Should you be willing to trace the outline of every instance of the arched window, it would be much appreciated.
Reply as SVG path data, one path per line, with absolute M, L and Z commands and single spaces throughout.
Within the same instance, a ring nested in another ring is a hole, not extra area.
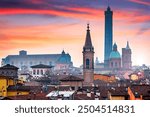
M 90 60 L 88 59 L 86 59 L 86 69 L 89 69 L 90 65 Z

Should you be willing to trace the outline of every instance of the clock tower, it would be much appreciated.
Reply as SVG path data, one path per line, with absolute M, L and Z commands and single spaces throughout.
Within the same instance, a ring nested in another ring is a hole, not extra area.
M 90 34 L 89 24 L 87 24 L 87 28 L 86 39 L 85 44 L 83 48 L 83 53 L 82 51 L 83 55 L 83 71 L 84 85 L 91 85 L 93 84 L 94 72 L 94 46 L 93 48 Z

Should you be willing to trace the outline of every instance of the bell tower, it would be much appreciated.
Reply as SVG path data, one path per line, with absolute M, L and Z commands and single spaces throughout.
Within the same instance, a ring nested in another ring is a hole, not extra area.
M 94 72 L 94 46 L 93 48 L 90 34 L 89 24 L 87 24 L 87 30 L 85 44 L 83 48 L 83 53 L 82 51 L 83 55 L 83 72 L 84 84 L 87 85 L 91 85 L 93 84 Z
M 131 59 L 132 53 L 131 49 L 129 45 L 129 44 L 128 40 L 127 43 L 126 48 L 122 48 L 122 65 L 123 69 L 127 70 L 132 68 L 132 60 Z

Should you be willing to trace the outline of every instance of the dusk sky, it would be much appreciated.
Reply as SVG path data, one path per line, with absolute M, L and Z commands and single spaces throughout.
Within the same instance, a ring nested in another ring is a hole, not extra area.
M 82 63 L 82 49 L 84 45 L 86 33 L 86 28 L 88 21 L 90 24 L 90 26 L 92 41 L 95 50 L 95 54 L 94 56 L 99 58 L 100 62 L 103 62 L 104 56 L 104 12 L 107 8 L 108 4 L 107 0 L 0 0 L 0 58 L 4 58 L 8 55 L 18 54 L 18 51 L 23 50 L 27 50 L 29 54 L 37 54 L 42 53 L 51 54 L 60 53 L 63 49 L 71 55 L 73 62 L 75 66 L 80 66 Z M 133 65 L 139 65 L 144 64 L 150 65 L 150 0 L 110 0 L 110 6 L 113 11 L 113 42 L 117 43 L 120 54 L 122 48 L 126 47 L 126 42 L 129 41 L 130 47 L 132 50 L 132 59 Z

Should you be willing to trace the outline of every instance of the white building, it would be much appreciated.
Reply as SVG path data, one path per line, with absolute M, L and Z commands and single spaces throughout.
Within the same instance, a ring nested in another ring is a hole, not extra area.
M 38 79 L 39 78 L 44 76 L 44 75 L 52 73 L 52 68 L 53 66 L 46 65 L 42 64 L 38 64 L 40 65 L 31 66 L 32 70 L 31 73 L 33 77 L 34 78 Z

